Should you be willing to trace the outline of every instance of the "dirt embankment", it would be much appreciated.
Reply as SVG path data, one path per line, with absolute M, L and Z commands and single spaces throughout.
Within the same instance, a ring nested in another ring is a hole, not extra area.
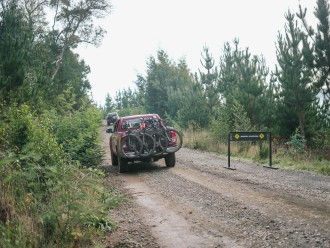
M 117 168 L 111 165 L 108 144 L 109 134 L 105 133 L 106 125 L 102 129 L 102 137 L 107 155 L 103 165 L 107 171 L 107 180 L 109 184 L 114 185 L 124 194 L 131 198 L 131 202 L 110 213 L 112 219 L 118 223 L 119 228 L 103 240 L 108 247 L 250 247 L 330 247 L 330 177 L 322 176 L 309 173 L 269 169 L 257 165 L 231 160 L 231 166 L 237 170 L 227 170 L 227 157 L 182 148 L 177 154 L 177 163 L 175 168 L 166 168 L 162 160 L 152 164 L 137 164 L 131 165 L 129 172 L 124 174 L 119 174 Z

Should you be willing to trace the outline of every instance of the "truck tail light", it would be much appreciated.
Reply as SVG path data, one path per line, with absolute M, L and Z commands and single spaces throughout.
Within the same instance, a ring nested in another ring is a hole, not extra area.
M 170 131 L 170 136 L 172 144 L 176 144 L 177 136 L 176 138 L 176 133 L 172 131 Z

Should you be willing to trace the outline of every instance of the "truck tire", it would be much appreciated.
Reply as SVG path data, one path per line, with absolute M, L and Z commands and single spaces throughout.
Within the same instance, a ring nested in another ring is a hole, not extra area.
M 171 154 L 167 154 L 164 158 L 165 158 L 165 161 L 166 167 L 174 167 L 176 163 L 176 160 L 175 153 L 169 153 Z
M 118 164 L 118 157 L 111 151 L 110 150 L 112 164 L 113 166 L 117 166 Z
M 128 161 L 124 158 L 118 158 L 119 171 L 120 173 L 124 173 L 128 171 Z

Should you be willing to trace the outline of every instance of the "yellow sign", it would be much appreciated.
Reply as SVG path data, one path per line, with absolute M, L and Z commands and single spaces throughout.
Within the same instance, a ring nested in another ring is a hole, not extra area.
M 233 141 L 256 141 L 260 140 L 264 141 L 267 140 L 267 135 L 263 132 L 231 132 L 230 139 Z

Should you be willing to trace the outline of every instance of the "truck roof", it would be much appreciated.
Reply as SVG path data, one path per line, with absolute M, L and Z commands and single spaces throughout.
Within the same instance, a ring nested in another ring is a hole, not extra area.
M 160 118 L 158 114 L 142 114 L 140 115 L 134 115 L 121 117 L 121 119 L 125 120 L 130 119 L 142 118 L 155 116 L 159 118 Z

